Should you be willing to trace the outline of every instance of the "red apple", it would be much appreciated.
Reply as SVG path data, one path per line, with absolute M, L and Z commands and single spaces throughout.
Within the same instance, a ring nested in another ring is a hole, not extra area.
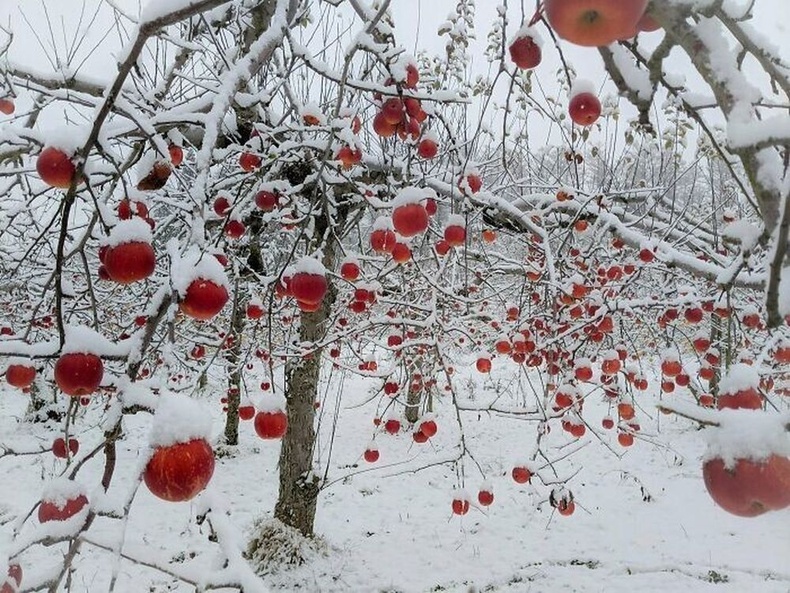
M 397 123 L 393 124 L 388 121 L 384 113 L 380 112 L 374 117 L 373 124 L 374 132 L 379 136 L 386 138 L 393 136 L 397 130 Z
M 103 364 L 101 358 L 91 353 L 68 353 L 60 356 L 54 367 L 54 377 L 59 389 L 70 396 L 82 396 L 91 394 L 98 388 L 103 377 Z
M 157 190 L 164 187 L 171 174 L 172 170 L 170 162 L 163 160 L 157 160 L 153 165 L 150 171 L 137 182 L 137 189 L 143 191 Z M 140 214 L 141 218 L 146 215 Z
M 718 400 L 718 409 L 746 409 L 757 410 L 762 408 L 763 404 L 763 396 L 754 388 L 743 389 L 733 393 L 720 393 Z
M 298 272 L 291 277 L 290 284 L 290 290 L 291 294 L 297 301 L 308 304 L 317 304 L 321 302 L 327 292 L 328 286 L 327 280 L 323 275 L 304 272 Z
M 393 225 L 396 231 L 404 237 L 412 237 L 423 232 L 428 228 L 429 218 L 427 211 L 423 205 L 419 203 L 409 203 L 397 207 L 393 210 L 392 217 Z
M 772 455 L 766 459 L 759 460 L 745 459 L 738 459 L 731 467 L 727 467 L 721 458 L 713 458 L 703 463 L 703 477 L 706 488 L 714 501 L 727 512 L 743 517 L 753 517 L 772 510 L 779 510 L 790 506 L 790 458 L 778 455 Z
M 262 158 L 255 154 L 245 151 L 240 155 L 239 160 L 239 164 L 242 169 L 246 172 L 251 172 L 261 166 Z
M 335 159 L 342 163 L 343 169 L 347 170 L 360 163 L 362 159 L 362 151 L 358 148 L 355 149 L 349 146 L 343 146 L 338 151 Z
M 40 523 L 45 523 L 51 521 L 65 521 L 80 512 L 88 503 L 88 499 L 83 493 L 75 498 L 68 500 L 61 506 L 54 502 L 46 501 L 42 501 L 38 508 L 38 519 Z
M 403 264 L 411 260 L 412 254 L 411 250 L 407 244 L 399 242 L 397 242 L 393 248 L 391 255 L 394 261 L 400 264 Z
M 601 111 L 601 104 L 597 97 L 591 93 L 587 92 L 580 92 L 571 98 L 568 109 L 569 114 L 573 122 L 581 126 L 590 126 L 600 117 Z
M 396 419 L 389 419 L 385 422 L 384 427 L 385 431 L 392 435 L 396 435 L 400 431 L 401 425 L 400 421 Z
M 215 461 L 213 450 L 207 441 L 203 439 L 194 439 L 190 441 L 157 448 L 145 468 L 143 478 L 146 485 L 153 495 L 164 500 L 174 502 L 186 501 L 192 499 L 207 486 L 214 472 Z
M 444 231 L 444 239 L 450 247 L 456 247 L 464 244 L 466 239 L 466 230 L 463 226 L 457 225 L 448 225 Z
M 470 506 L 469 501 L 464 499 L 457 498 L 452 500 L 452 510 L 454 514 L 460 515 L 464 515 L 468 513 Z
M 438 430 L 438 426 L 434 420 L 427 420 L 420 423 L 418 430 L 422 433 L 429 438 L 435 436 Z
M 246 231 L 246 227 L 243 222 L 233 219 L 226 222 L 224 229 L 224 234 L 231 239 L 235 240 L 239 239 L 244 235 Z
M 459 184 L 459 186 L 462 192 L 470 191 L 473 194 L 479 192 L 482 187 L 482 180 L 479 175 L 473 173 L 467 175 L 464 182 L 463 178 Z
M 179 304 L 180 310 L 186 315 L 194 319 L 201 320 L 208 320 L 213 318 L 220 312 L 227 302 L 229 298 L 228 292 L 226 288 L 209 280 L 199 278 L 192 281 L 188 287 L 185 295 Z
M 0 593 L 15 593 L 19 590 L 22 580 L 23 572 L 19 564 L 9 564 L 7 574 L 7 578 L 0 588 Z
M 531 471 L 527 468 L 522 466 L 515 466 L 511 472 L 513 480 L 517 483 L 521 484 L 528 483 L 531 479 L 532 475 Z
M 376 229 L 371 232 L 370 239 L 371 248 L 378 253 L 391 253 L 397 241 L 397 237 L 393 231 L 388 229 Z
M 247 421 L 253 419 L 255 415 L 255 407 L 251 405 L 246 405 L 242 406 L 239 406 L 238 411 L 238 415 L 241 420 Z
M 404 108 L 403 102 L 398 98 L 390 98 L 385 101 L 381 107 L 381 112 L 387 122 L 392 125 L 397 125 L 402 121 Z
M 260 191 L 255 196 L 255 203 L 258 208 L 265 212 L 273 211 L 278 206 L 279 197 L 276 193 L 269 191 Z
M 35 366 L 23 364 L 10 364 L 7 369 L 5 375 L 7 382 L 12 386 L 21 389 L 29 387 L 32 385 L 36 375 L 36 371 Z
M 436 157 L 438 153 L 438 146 L 436 142 L 432 139 L 428 138 L 423 138 L 419 143 L 417 149 L 418 157 L 428 160 L 432 159 Z
M 414 117 L 409 117 L 404 119 L 397 125 L 396 130 L 399 138 L 404 141 L 408 139 L 415 140 L 420 137 L 421 129 L 419 121 Z
M 359 278 L 360 274 L 360 269 L 357 263 L 351 261 L 347 261 L 342 264 L 340 270 L 341 277 L 345 280 L 351 282 L 355 281 Z
M 280 439 L 286 434 L 288 426 L 288 419 L 286 414 L 282 411 L 267 412 L 261 411 L 256 414 L 254 421 L 254 427 L 256 432 L 260 438 L 268 440 L 273 439 Z
M 76 168 L 69 155 L 59 149 L 52 147 L 47 147 L 39 154 L 36 164 L 37 171 L 42 180 L 50 186 L 58 188 L 67 189 L 70 187 L 75 174 Z
M 9 98 L 0 98 L 0 113 L 7 115 L 12 115 L 15 110 L 15 105 L 13 101 Z
M 374 463 L 379 460 L 380 455 L 379 451 L 374 448 L 367 448 L 364 453 L 364 458 L 366 462 L 370 463 Z
M 218 216 L 224 217 L 231 208 L 230 202 L 226 196 L 219 195 L 215 200 L 213 205 L 213 209 Z
M 645 12 L 648 0 L 544 0 L 545 15 L 553 29 L 560 37 L 578 45 L 591 47 L 608 45 L 619 39 L 624 39 L 632 36 L 638 22 Z
M 419 444 L 423 444 L 429 440 L 429 437 L 420 431 L 414 431 L 412 434 L 413 441 Z
M 246 309 L 246 314 L 248 318 L 253 319 L 259 319 L 263 316 L 264 308 L 260 304 L 254 303 L 248 303 Z
M 518 68 L 525 69 L 531 69 L 536 67 L 541 63 L 542 55 L 540 45 L 536 43 L 532 36 L 528 35 L 524 35 L 515 39 L 509 47 L 509 52 L 512 60 Z
M 142 241 L 127 242 L 109 248 L 105 251 L 102 262 L 110 279 L 121 284 L 130 284 L 148 277 L 152 275 L 155 269 L 156 259 L 154 249 L 149 243 Z
M 476 367 L 479 373 L 490 373 L 492 368 L 492 364 L 490 358 L 481 357 L 476 360 Z
M 494 498 L 494 494 L 489 490 L 485 489 L 481 489 L 478 493 L 478 501 L 480 505 L 485 507 L 489 506 L 493 504 Z
M 426 211 L 429 216 L 434 216 L 438 209 L 437 201 L 433 198 L 427 198 L 424 202 L 424 206 Z
M 175 167 L 179 167 L 183 161 L 183 151 L 182 147 L 172 143 L 168 145 L 168 150 L 172 166 Z
M 406 79 L 404 82 L 404 86 L 411 89 L 416 88 L 420 78 L 418 69 L 415 65 L 411 63 L 406 65 Z

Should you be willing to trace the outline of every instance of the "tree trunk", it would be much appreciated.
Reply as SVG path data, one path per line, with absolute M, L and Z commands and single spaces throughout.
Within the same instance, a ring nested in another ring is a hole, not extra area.
M 319 393 L 323 348 L 315 348 L 307 358 L 292 358 L 286 363 L 285 392 L 287 403 L 288 429 L 283 439 L 279 462 L 279 494 L 275 509 L 275 518 L 298 530 L 306 537 L 313 537 L 320 477 L 313 471 L 313 456 L 316 438 L 315 423 L 316 411 L 315 406 Z M 327 331 L 326 323 L 336 298 L 336 289 L 330 284 L 320 309 L 312 313 L 301 312 L 300 323 L 300 342 L 308 344 L 319 344 L 325 338 Z M 334 237 L 328 237 L 324 247 L 323 264 L 329 271 L 336 267 L 336 245 Z M 328 219 L 325 215 L 316 219 L 315 237 L 323 237 L 329 225 Z
M 288 430 L 282 441 L 279 465 L 279 493 L 274 516 L 284 523 L 299 530 L 305 537 L 313 537 L 314 524 L 319 486 L 319 477 L 313 473 L 313 451 L 316 437 L 314 404 L 318 391 L 321 366 L 321 352 L 316 352 L 309 358 L 288 363 L 286 370 L 286 387 Z M 312 318 L 325 315 L 317 312 L 302 315 L 301 334 L 303 341 L 306 333 L 316 332 L 320 321 Z
M 239 410 L 241 395 L 241 372 L 242 336 L 245 320 L 245 309 L 239 301 L 237 284 L 234 300 L 231 335 L 234 341 L 228 351 L 226 358 L 230 367 L 230 372 L 228 378 L 227 407 L 224 436 L 225 444 L 232 446 L 238 445 L 239 421 Z

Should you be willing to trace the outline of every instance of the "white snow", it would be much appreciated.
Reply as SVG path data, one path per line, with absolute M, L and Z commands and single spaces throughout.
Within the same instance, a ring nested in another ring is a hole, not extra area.
M 525 21 L 522 25 L 513 35 L 508 43 L 508 46 L 512 45 L 516 40 L 526 37 L 531 38 L 536 45 L 542 49 L 544 45 L 544 40 L 536 26 L 529 26 L 529 22 Z
M 302 273 L 324 276 L 327 272 L 327 270 L 319 260 L 313 257 L 307 257 L 307 256 L 299 259 L 293 266 L 293 274 Z
M 171 393 L 163 393 L 159 398 L 149 436 L 149 443 L 153 448 L 170 446 L 179 443 L 185 443 L 195 439 L 211 440 L 212 416 L 204 404 L 183 394 Z
M 704 459 L 721 458 L 729 468 L 739 459 L 761 460 L 774 455 L 790 456 L 790 440 L 787 429 L 790 424 L 790 415 L 750 410 L 733 410 L 727 409 L 719 412 L 716 417 L 720 423 L 719 427 L 708 429 L 704 433 L 708 446 Z
M 759 389 L 760 377 L 758 370 L 753 366 L 740 363 L 732 365 L 720 381 L 719 388 L 721 394 L 733 394 L 750 389 Z
M 202 252 L 196 247 L 192 247 L 182 256 L 174 256 L 171 268 L 172 285 L 179 293 L 183 297 L 192 281 L 198 279 L 210 281 L 229 289 L 229 284 L 227 276 L 222 266 L 213 254 Z
M 741 248 L 745 251 L 750 251 L 754 249 L 763 231 L 762 225 L 755 224 L 755 223 L 745 219 L 740 219 L 727 224 L 722 231 L 723 237 L 737 241 L 741 244 Z
M 279 393 L 267 393 L 262 395 L 253 397 L 252 400 L 257 410 L 263 412 L 269 413 L 280 412 L 280 411 L 285 412 L 287 404 L 285 397 Z
M 424 189 L 415 187 L 407 187 L 400 190 L 394 199 L 390 203 L 393 209 L 409 204 L 419 203 L 429 197 Z
M 73 500 L 77 498 L 81 495 L 87 496 L 87 491 L 85 487 L 77 481 L 61 477 L 50 481 L 46 484 L 41 496 L 41 501 L 53 503 L 59 508 L 63 508 L 69 500 Z
M 463 215 L 457 214 L 452 214 L 447 217 L 446 227 L 455 226 L 459 226 L 466 229 L 466 219 Z
M 143 219 L 134 215 L 131 219 L 119 221 L 112 229 L 108 238 L 102 244 L 113 247 L 123 244 L 134 242 L 142 242 L 150 244 L 153 239 L 152 231 L 148 223 Z
M 65 341 L 60 354 L 75 353 L 79 353 L 94 354 L 98 356 L 121 356 L 125 354 L 126 350 L 123 346 L 115 344 L 105 337 L 91 328 L 79 325 L 65 325 Z
M 393 224 L 391 218 L 387 216 L 378 216 L 372 226 L 372 230 L 393 230 Z

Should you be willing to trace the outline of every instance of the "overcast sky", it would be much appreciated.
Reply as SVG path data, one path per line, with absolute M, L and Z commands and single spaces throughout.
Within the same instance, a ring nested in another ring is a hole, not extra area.
M 99 51 L 92 50 L 109 29 L 111 10 L 102 0 L 0 0 L 0 22 L 14 32 L 15 38 L 10 55 L 12 60 L 37 69 L 52 70 L 46 54 L 52 55 L 51 47 L 56 46 L 62 60 L 75 38 L 75 31 L 82 30 L 86 35 L 73 63 L 78 65 L 88 56 L 81 70 L 91 76 L 108 79 L 115 70 L 114 54 L 119 45 L 117 31 L 105 38 Z M 410 52 L 418 47 L 437 54 L 444 53 L 444 39 L 437 37 L 437 28 L 455 9 L 458 0 L 392 0 L 392 11 L 396 21 L 398 39 Z M 775 43 L 781 56 L 790 62 L 790 0 L 756 0 L 754 26 L 762 34 Z M 489 67 L 482 55 L 487 33 L 496 17 L 497 0 L 477 0 L 476 39 L 470 52 L 473 56 L 475 73 L 486 73 Z M 597 52 L 593 49 L 574 47 L 565 43 L 568 58 L 578 71 L 595 82 L 602 82 L 605 78 Z M 544 53 L 546 61 L 542 66 L 541 85 L 551 85 L 559 62 L 553 50 L 548 48 Z M 508 38 L 521 25 L 522 5 L 518 0 L 510 0 Z M 115 4 L 132 13 L 137 13 L 141 4 L 154 0 L 113 0 Z M 534 0 L 522 0 L 527 19 L 534 9 Z M 96 6 L 101 6 L 101 15 L 95 22 L 89 23 Z M 51 33 L 46 25 L 46 13 L 53 25 Z M 729 0 L 739 5 L 745 4 L 750 0 Z M 683 62 L 678 61 L 676 68 L 684 68 Z M 42 49 L 42 44 L 48 49 L 46 53 Z M 661 34 L 654 34 L 656 40 Z

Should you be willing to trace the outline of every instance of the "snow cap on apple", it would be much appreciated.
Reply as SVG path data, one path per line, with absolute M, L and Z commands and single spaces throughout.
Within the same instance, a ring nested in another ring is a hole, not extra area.
M 191 282 L 198 279 L 206 280 L 228 289 L 229 285 L 227 276 L 222 266 L 213 255 L 201 252 L 197 247 L 193 247 L 181 257 L 180 262 L 174 262 L 171 268 L 173 286 L 183 299 Z
M 721 380 L 719 386 L 719 390 L 721 394 L 733 394 L 751 389 L 759 389 L 760 381 L 760 376 L 758 370 L 753 366 L 741 363 L 733 365 Z
M 211 414 L 203 404 L 183 394 L 165 393 L 160 396 L 155 412 L 149 436 L 149 442 L 152 447 L 166 447 L 179 443 L 185 443 L 195 439 L 209 440 L 211 435 Z
M 46 484 L 41 496 L 41 501 L 55 504 L 59 507 L 63 507 L 69 500 L 73 500 L 77 498 L 81 495 L 87 496 L 87 490 L 83 485 L 76 481 L 68 479 L 64 477 L 60 477 L 52 480 Z
M 65 326 L 65 341 L 60 353 L 65 354 L 77 353 L 92 354 L 99 356 L 122 356 L 127 353 L 125 348 L 121 345 L 115 344 L 105 337 L 91 328 L 86 326 L 69 324 Z
M 115 247 L 119 245 L 134 242 L 152 243 L 153 237 L 150 226 L 144 219 L 135 216 L 127 220 L 119 221 L 112 229 L 109 236 L 101 244 L 110 247 Z
M 300 114 L 304 122 L 310 125 L 326 125 L 326 117 L 316 102 L 309 102 L 300 109 Z

